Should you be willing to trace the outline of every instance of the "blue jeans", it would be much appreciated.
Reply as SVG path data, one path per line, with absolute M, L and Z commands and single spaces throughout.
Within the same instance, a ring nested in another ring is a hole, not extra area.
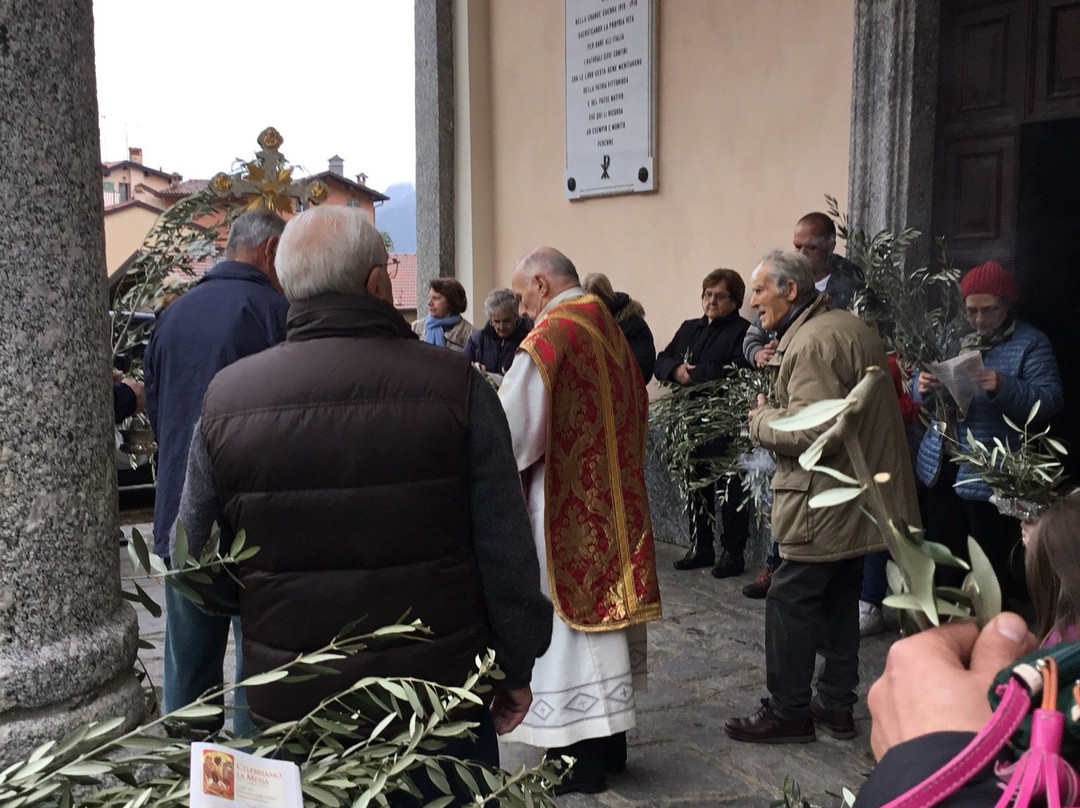
M 171 586 L 165 586 L 166 620 L 164 656 L 163 709 L 166 713 L 180 709 L 196 699 L 208 690 L 223 686 L 223 666 L 230 626 L 235 640 L 237 677 L 242 676 L 243 667 L 240 619 L 207 614 Z M 233 732 L 237 736 L 253 736 L 256 732 L 250 718 L 244 688 L 236 688 L 234 692 Z M 198 724 L 198 728 L 213 732 L 221 728 L 224 719 L 216 718 Z
M 888 550 L 868 553 L 865 557 L 863 580 L 860 600 L 880 608 L 888 590 L 886 567 L 887 561 L 891 558 Z

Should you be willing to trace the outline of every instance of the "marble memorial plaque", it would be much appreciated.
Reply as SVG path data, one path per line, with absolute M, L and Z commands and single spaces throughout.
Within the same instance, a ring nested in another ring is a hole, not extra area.
M 565 52 L 566 170 L 563 187 L 568 199 L 656 190 L 656 0 L 565 0 Z

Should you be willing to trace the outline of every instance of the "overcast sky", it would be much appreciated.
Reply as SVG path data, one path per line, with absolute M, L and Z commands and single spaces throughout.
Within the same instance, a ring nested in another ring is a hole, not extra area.
M 180 173 L 186 178 L 208 178 L 220 170 L 230 170 L 235 157 L 250 158 L 257 147 L 255 139 L 264 127 L 274 125 L 285 139 L 282 150 L 288 160 L 312 173 L 325 170 L 330 156 L 341 155 L 347 177 L 366 172 L 368 185 L 379 191 L 394 183 L 415 180 L 413 0 L 312 0 L 285 4 L 237 0 L 93 0 L 102 160 L 126 160 L 128 146 L 141 147 L 147 166 Z

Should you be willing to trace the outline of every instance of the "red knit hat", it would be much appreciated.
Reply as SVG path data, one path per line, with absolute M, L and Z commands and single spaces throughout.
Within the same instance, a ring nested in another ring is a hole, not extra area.
M 1019 296 L 1018 288 L 1011 274 L 1003 266 L 996 262 L 990 261 L 975 267 L 965 274 L 961 281 L 960 288 L 963 297 L 978 294 L 989 294 L 1011 303 L 1016 301 Z

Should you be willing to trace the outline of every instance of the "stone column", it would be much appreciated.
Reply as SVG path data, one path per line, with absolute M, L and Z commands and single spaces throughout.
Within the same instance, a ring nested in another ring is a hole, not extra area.
M 0 550 L 0 766 L 87 721 L 122 715 L 133 721 L 141 717 L 142 696 L 132 671 L 138 625 L 133 609 L 119 598 L 117 499 L 109 377 L 110 370 L 92 12 L 90 0 L 8 0 L 0 8 L 0 194 L 10 205 L 0 220 Z
M 415 0 L 414 22 L 415 34 L 415 127 L 416 134 L 417 246 L 418 311 L 420 316 L 426 315 L 427 284 L 434 277 L 455 275 L 454 186 L 454 82 L 453 59 L 453 0 Z
M 885 229 L 894 231 L 910 225 L 929 235 L 931 220 L 938 72 L 938 33 L 940 17 L 940 0 L 856 0 L 855 13 L 848 207 L 853 225 L 873 233 Z M 910 256 L 919 265 L 924 264 L 930 241 L 924 238 Z

